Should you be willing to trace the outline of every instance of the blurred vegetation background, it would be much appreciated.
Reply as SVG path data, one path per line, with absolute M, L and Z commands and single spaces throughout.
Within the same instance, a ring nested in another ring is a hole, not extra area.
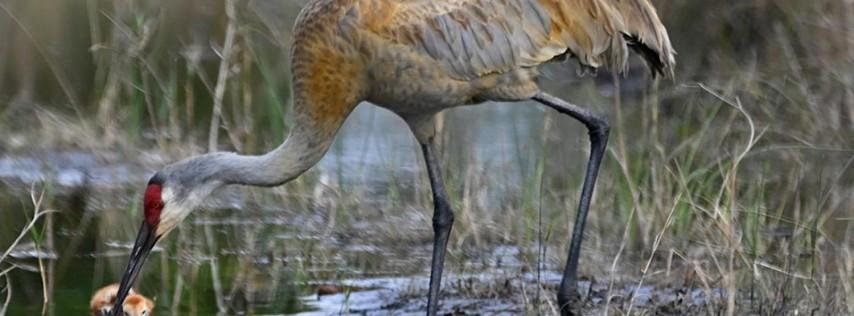
M 726 293 L 700 310 L 710 314 L 776 314 L 796 311 L 854 315 L 854 206 L 854 0 L 731 0 L 727 1 L 654 1 L 678 52 L 675 81 L 651 81 L 639 60 L 634 60 L 631 73 L 623 78 L 601 70 L 596 78 L 578 78 L 571 64 L 547 66 L 541 82 L 547 90 L 608 115 L 612 122 L 612 137 L 589 223 L 580 271 L 586 278 L 612 284 L 657 284 L 664 287 L 719 289 Z M 10 244 L 33 215 L 29 179 L 16 173 L 24 168 L 17 157 L 31 157 L 38 168 L 56 153 L 84 153 L 98 164 L 128 164 L 121 183 L 63 185 L 56 172 L 43 172 L 34 191 L 46 190 L 45 206 L 58 212 L 45 215 L 23 241 L 37 249 L 69 249 L 53 258 L 52 288 L 66 291 L 68 301 L 85 301 L 90 291 L 117 278 L 126 260 L 124 254 L 109 256 L 82 277 L 74 272 L 88 265 L 62 256 L 115 251 L 111 242 L 131 240 L 138 222 L 138 199 L 146 176 L 166 163 L 213 148 L 259 154 L 279 145 L 290 127 L 290 28 L 304 1 L 134 1 L 124 0 L 46 1 L 0 0 L 0 135 L 0 207 L 0 248 Z M 521 272 L 536 269 L 539 216 L 545 218 L 545 268 L 559 271 L 565 256 L 587 149 L 586 133 L 576 122 L 532 106 L 488 105 L 448 110 L 441 121 L 443 161 L 457 215 L 447 267 L 456 273 L 471 272 L 470 263 L 498 245 L 514 245 L 520 249 Z M 429 187 L 415 143 L 398 119 L 386 111 L 362 105 L 349 121 L 325 162 L 295 182 L 275 190 L 229 189 L 220 202 L 195 217 L 208 219 L 272 208 L 284 222 L 320 213 L 317 223 L 296 229 L 310 236 L 360 237 L 378 246 L 383 257 L 408 256 L 388 249 L 419 249 L 414 271 L 403 269 L 397 274 L 422 273 L 429 259 Z M 363 256 L 346 257 L 344 264 L 317 259 L 337 256 L 337 244 L 320 241 L 284 243 L 268 241 L 280 231 L 258 224 L 247 230 L 237 226 L 211 233 L 208 225 L 186 226 L 162 244 L 172 260 L 154 258 L 148 267 L 151 281 L 140 286 L 158 295 L 158 306 L 205 314 L 205 299 L 213 310 L 252 310 L 254 286 L 248 276 L 280 273 L 216 251 L 218 243 L 252 249 L 254 255 L 304 258 L 298 265 L 287 265 L 289 281 L 358 277 L 388 269 Z M 43 276 L 19 268 L 41 256 L 18 258 L 0 266 L 22 272 L 3 273 L 6 293 L 11 282 L 18 290 L 9 310 L 22 314 L 41 309 Z M 214 257 L 189 263 L 174 258 L 186 253 Z M 288 297 L 294 311 L 294 292 L 309 291 L 302 287 L 271 293 Z M 631 302 L 618 302 L 603 311 L 632 311 Z M 376 235 L 358 235 L 368 222 Z

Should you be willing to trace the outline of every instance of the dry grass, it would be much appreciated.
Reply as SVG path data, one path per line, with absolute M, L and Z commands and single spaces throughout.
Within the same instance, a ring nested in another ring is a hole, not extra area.
M 45 195 L 45 190 L 37 191 L 34 184 L 30 191 L 30 196 L 33 207 L 32 215 L 28 219 L 27 224 L 21 228 L 18 235 L 0 256 L 0 266 L 7 266 L 0 273 L 0 277 L 4 278 L 4 287 L 2 291 L 6 293 L 6 297 L 2 306 L 0 306 L 0 315 L 5 315 L 12 297 L 12 284 L 9 277 L 9 273 L 18 268 L 15 264 L 9 262 L 9 256 L 12 252 L 25 237 L 29 236 L 36 241 L 35 252 L 41 252 L 39 245 L 40 241 L 44 236 L 46 224 L 43 222 L 41 232 L 37 232 L 37 226 L 41 217 L 50 217 L 56 210 L 45 210 L 42 205 Z M 38 262 L 38 270 L 41 278 L 42 300 L 42 314 L 44 315 L 52 296 L 48 277 L 48 271 L 40 255 Z

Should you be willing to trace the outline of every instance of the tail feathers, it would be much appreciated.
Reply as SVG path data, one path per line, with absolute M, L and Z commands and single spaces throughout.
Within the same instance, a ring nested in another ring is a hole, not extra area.
M 623 18 L 624 27 L 623 36 L 628 46 L 645 60 L 653 76 L 660 75 L 673 78 L 673 69 L 675 65 L 675 51 L 670 42 L 666 29 L 660 20 L 654 7 L 646 0 L 610 0 L 617 8 Z
M 628 45 L 632 50 L 643 58 L 647 65 L 653 78 L 655 78 L 660 75 L 667 78 L 673 78 L 673 69 L 675 62 L 672 61 L 668 63 L 663 59 L 661 53 L 650 46 L 645 45 L 639 38 L 633 35 L 627 34 L 624 37 Z

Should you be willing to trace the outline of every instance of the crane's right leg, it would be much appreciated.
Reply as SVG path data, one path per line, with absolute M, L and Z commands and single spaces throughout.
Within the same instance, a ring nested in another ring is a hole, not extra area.
M 439 163 L 435 152 L 434 139 L 431 135 L 424 140 L 420 141 L 432 188 L 434 207 L 434 213 L 432 221 L 434 236 L 433 254 L 432 258 L 428 300 L 428 308 L 427 315 L 432 316 L 437 314 L 439 303 L 439 292 L 441 285 L 441 280 L 446 249 L 449 237 L 454 220 L 454 215 L 446 195 Z
M 532 99 L 556 110 L 561 113 L 568 115 L 580 121 L 587 127 L 591 144 L 590 155 L 581 194 L 578 211 L 572 235 L 568 257 L 564 273 L 558 293 L 558 301 L 562 315 L 572 315 L 571 304 L 576 295 L 577 269 L 585 223 L 598 173 L 599 167 L 605 151 L 609 133 L 609 125 L 604 118 L 585 109 L 540 91 Z

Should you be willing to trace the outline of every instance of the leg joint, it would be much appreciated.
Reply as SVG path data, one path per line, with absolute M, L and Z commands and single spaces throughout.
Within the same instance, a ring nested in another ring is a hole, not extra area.
M 441 203 L 436 203 L 436 207 L 434 211 L 433 222 L 433 226 L 434 230 L 449 229 L 453 224 L 454 220 L 454 216 L 453 212 L 447 202 L 439 202 Z
M 587 127 L 591 136 L 608 137 L 610 129 L 610 125 L 607 119 L 603 116 L 597 115 L 593 115 L 586 123 Z

